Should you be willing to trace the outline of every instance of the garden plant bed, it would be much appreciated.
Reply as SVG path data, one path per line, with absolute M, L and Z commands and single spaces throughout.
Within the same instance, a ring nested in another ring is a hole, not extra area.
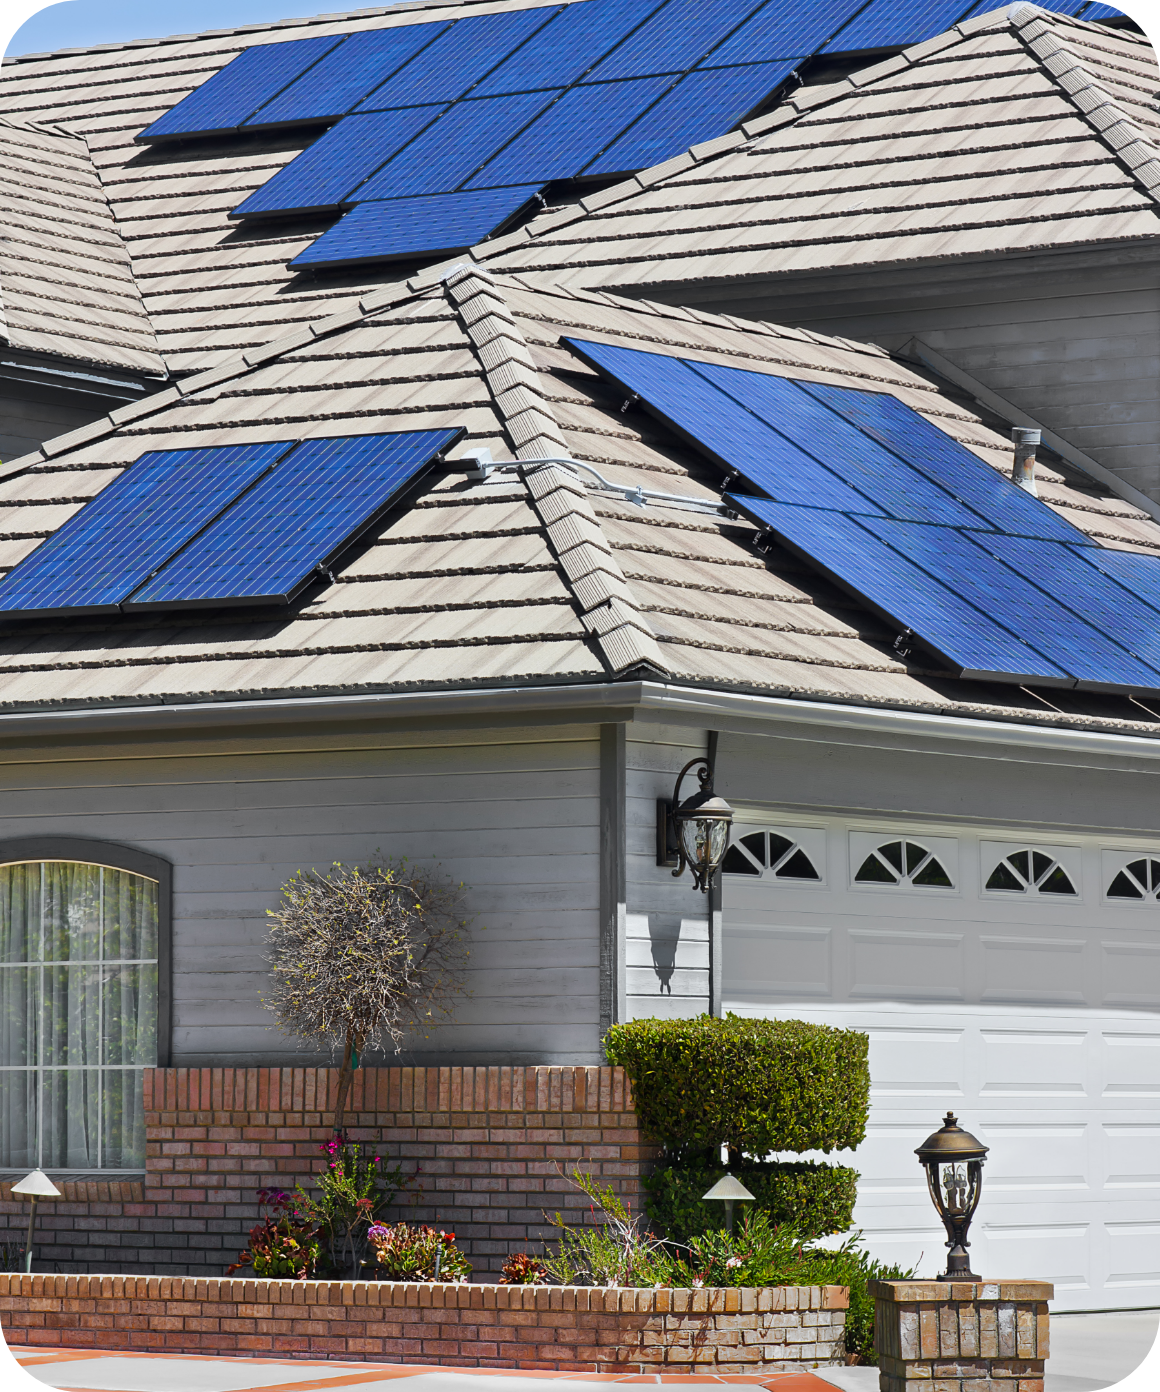
M 837 1286 L 684 1290 L 494 1285 L 0 1274 L 0 1321 L 9 1344 L 185 1353 L 349 1359 L 371 1358 L 415 1363 L 573 1371 L 761 1373 L 841 1363 L 848 1292 Z

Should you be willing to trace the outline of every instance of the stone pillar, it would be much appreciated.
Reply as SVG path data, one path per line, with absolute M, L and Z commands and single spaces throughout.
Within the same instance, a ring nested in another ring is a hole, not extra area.
M 879 1358 L 879 1392 L 1044 1392 L 1044 1364 L 1049 1352 L 1048 1301 L 1055 1294 L 1052 1283 L 1041 1281 L 1006 1281 L 949 1282 L 931 1281 L 873 1281 L 868 1289 L 875 1300 L 875 1343 Z

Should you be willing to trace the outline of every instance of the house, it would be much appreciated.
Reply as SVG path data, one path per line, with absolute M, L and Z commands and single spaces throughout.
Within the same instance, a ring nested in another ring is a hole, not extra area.
M 246 116 L 172 115 L 241 48 L 272 70 L 265 48 L 427 24 L 459 9 L 420 8 L 38 58 L 6 66 L 0 98 L 27 139 L 84 139 L 169 378 L 164 386 L 0 467 L 0 863 L 8 1051 L 0 1162 L 102 1184 L 143 1173 L 143 1072 L 321 1062 L 276 1033 L 260 1002 L 266 913 L 295 869 L 386 854 L 436 859 L 465 884 L 475 925 L 470 995 L 450 1023 L 407 1044 L 408 1065 L 598 1065 L 602 1032 L 616 1019 L 727 1010 L 821 1020 L 870 1032 L 874 1097 L 857 1216 L 875 1253 L 933 1268 L 940 1241 L 913 1151 L 950 1105 L 992 1149 L 975 1250 L 985 1269 L 1051 1276 L 1062 1309 L 1155 1303 L 1155 1050 L 1160 1037 L 1160 837 L 1152 796 L 1160 747 L 1160 658 L 1154 625 L 1160 523 L 1100 475 L 1047 451 L 1029 488 L 1013 485 L 1011 442 L 996 411 L 902 355 L 862 340 L 603 285 L 550 261 L 557 236 L 613 239 L 610 208 L 726 159 L 737 137 L 568 204 L 452 256 L 334 254 L 287 269 L 326 238 L 395 236 L 378 199 L 240 222 L 229 214 L 315 147 L 296 124 L 242 131 Z M 657 803 L 694 758 L 709 757 L 737 822 L 721 881 L 705 896 L 657 860 Z M 442 205 L 439 236 L 462 218 L 502 216 L 478 201 Z M 946 543 L 947 573 L 913 547 L 935 533 Z M 963 33 L 1013 39 L 1000 14 Z M 774 112 L 745 143 L 794 126 Z M 1140 44 L 1079 24 L 1091 43 Z M 304 518 L 315 549 L 292 549 Z M 473 5 L 471 17 L 528 13 Z

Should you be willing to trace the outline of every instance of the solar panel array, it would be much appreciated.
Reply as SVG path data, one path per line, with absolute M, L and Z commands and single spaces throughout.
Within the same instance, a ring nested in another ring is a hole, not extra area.
M 576 0 L 570 3 L 251 47 L 137 136 L 146 142 L 325 123 L 332 128 L 233 211 L 233 218 L 284 216 L 327 210 L 347 214 L 291 264 L 312 267 L 464 249 L 498 230 L 552 181 L 622 174 L 654 164 L 738 126 L 811 56 L 915 44 L 991 7 L 994 0 Z M 1097 0 L 1046 0 L 1045 9 L 1104 20 L 1119 13 Z
M 729 505 L 966 677 L 1113 691 L 1160 692 L 1160 557 L 1105 549 L 892 395 L 805 381 L 571 338 L 567 343 L 602 375 L 630 394 L 732 476 Z
M 147 453 L 0 580 L 0 613 L 33 617 L 196 605 L 233 605 L 288 601 L 382 515 L 402 488 L 464 432 L 452 429 Z

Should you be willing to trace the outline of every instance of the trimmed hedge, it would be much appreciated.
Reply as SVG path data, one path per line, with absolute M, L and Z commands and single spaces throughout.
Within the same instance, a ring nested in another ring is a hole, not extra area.
M 721 1018 L 709 1016 L 680 1020 L 643 1019 L 611 1027 L 603 1044 L 610 1063 L 622 1066 L 631 1080 L 637 1114 L 644 1132 L 663 1144 L 671 1156 L 707 1151 L 722 1144 L 751 1156 L 856 1147 L 864 1138 L 869 1102 L 868 1038 L 863 1032 L 792 1020 L 752 1019 L 731 1015 Z
M 803 1161 L 799 1162 L 745 1162 L 734 1171 L 735 1176 L 755 1197 L 755 1204 L 737 1203 L 737 1217 L 754 1208 L 766 1209 L 773 1224 L 791 1226 L 800 1237 L 810 1239 L 845 1231 L 851 1227 L 858 1172 L 850 1168 Z M 721 1228 L 725 1211 L 721 1202 L 703 1201 L 701 1196 L 721 1177 L 721 1164 L 711 1156 L 673 1168 L 659 1169 L 644 1180 L 649 1216 L 667 1237 L 679 1242 Z

